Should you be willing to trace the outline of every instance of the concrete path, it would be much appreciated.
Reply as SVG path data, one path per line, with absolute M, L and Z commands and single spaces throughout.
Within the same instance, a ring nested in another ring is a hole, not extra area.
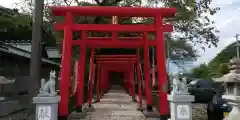
M 138 104 L 132 101 L 132 97 L 127 94 L 124 90 L 124 89 L 118 86 L 113 86 L 112 89 L 101 98 L 100 102 L 93 104 L 94 110 L 93 112 L 88 112 L 86 118 L 81 120 L 157 120 L 159 119 L 151 118 L 146 118 L 141 111 L 137 111 L 138 105 Z

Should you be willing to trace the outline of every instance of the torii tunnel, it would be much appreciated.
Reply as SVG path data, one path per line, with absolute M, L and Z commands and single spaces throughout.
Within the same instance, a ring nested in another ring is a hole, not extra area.
M 140 62 L 139 52 L 135 54 L 129 55 L 95 55 L 95 48 L 136 48 L 138 52 L 140 48 L 143 48 L 144 80 L 145 96 L 148 111 L 152 109 L 152 88 L 150 82 L 150 73 L 149 50 L 149 46 L 156 46 L 156 52 L 159 95 L 160 99 L 160 111 L 161 116 L 167 116 L 169 113 L 169 107 L 167 99 L 167 81 L 166 66 L 165 49 L 164 32 L 173 32 L 173 26 L 169 24 L 165 24 L 165 19 L 174 15 L 176 11 L 174 8 L 154 8 L 132 7 L 115 7 L 107 6 L 109 7 L 91 6 L 55 6 L 51 8 L 53 16 L 63 16 L 65 19 L 65 23 L 55 23 L 54 28 L 56 30 L 64 30 L 64 37 L 62 47 L 62 54 L 61 64 L 62 64 L 60 76 L 60 92 L 61 100 L 59 104 L 59 115 L 62 119 L 66 119 L 69 111 L 68 107 L 70 91 L 69 92 L 70 84 L 71 68 L 72 46 L 80 46 L 80 57 L 78 66 L 77 99 L 76 108 L 80 110 L 83 104 L 84 76 L 86 66 L 86 47 L 92 48 L 92 52 L 90 62 L 89 90 L 88 92 L 89 96 L 88 103 L 90 107 L 92 104 L 91 97 L 92 99 L 93 80 L 95 75 L 95 70 L 97 67 L 97 99 L 100 100 L 102 95 L 106 92 L 111 85 L 111 82 L 108 78 L 109 71 L 124 72 L 124 86 L 129 93 L 133 98 L 134 102 L 136 97 L 138 97 L 139 106 L 142 107 L 142 86 L 141 88 Z M 114 24 L 79 24 L 74 22 L 74 16 L 102 16 L 133 17 L 153 17 L 155 22 L 152 24 L 120 24 L 117 22 Z M 87 34 L 92 31 L 103 32 L 111 32 L 113 37 L 88 37 Z M 118 37 L 118 32 L 137 32 L 141 33 L 141 37 Z M 72 35 L 74 31 L 79 31 L 81 39 L 79 40 L 74 40 Z M 156 32 L 155 40 L 148 40 L 148 32 Z M 140 84 L 138 84 L 138 95 L 136 95 L 134 87 L 135 83 L 134 77 L 137 76 L 137 80 Z

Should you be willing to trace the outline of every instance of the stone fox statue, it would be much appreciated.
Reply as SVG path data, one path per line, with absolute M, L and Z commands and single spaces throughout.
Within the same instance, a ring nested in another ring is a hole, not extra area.
M 188 89 L 186 83 L 187 82 L 185 78 L 174 77 L 173 80 L 173 86 L 172 84 L 173 88 L 172 93 L 188 93 Z
M 55 83 L 56 85 L 55 80 L 56 76 L 56 72 L 51 70 L 50 73 L 49 79 L 46 83 L 45 79 L 42 79 L 41 82 L 41 87 L 39 91 L 40 95 L 39 93 L 39 96 L 53 96 L 57 95 L 56 91 L 55 90 Z

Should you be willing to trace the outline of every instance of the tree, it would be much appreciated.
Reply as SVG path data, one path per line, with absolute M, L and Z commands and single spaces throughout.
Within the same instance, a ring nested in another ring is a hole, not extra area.
M 229 67 L 228 69 L 230 59 L 235 58 L 237 54 L 236 47 L 236 42 L 233 43 L 224 48 L 221 52 L 217 54 L 215 58 L 210 61 L 209 64 L 204 66 L 204 67 L 201 65 L 195 68 L 191 71 L 192 75 L 194 75 L 196 77 L 202 76 L 202 72 L 198 72 L 201 71 L 207 71 L 208 73 L 209 74 L 204 73 L 205 77 L 210 77 L 214 78 L 221 77 L 223 75 L 228 73 L 229 71 Z
M 215 35 L 216 32 L 220 32 L 214 27 L 214 21 L 210 20 L 209 16 L 213 15 L 220 9 L 219 7 L 213 8 L 210 7 L 212 0 L 148 0 L 149 4 L 157 4 L 155 3 L 162 4 L 166 7 L 173 7 L 177 9 L 177 13 L 175 17 L 168 19 L 168 21 L 170 21 L 174 23 L 175 27 L 175 31 L 182 34 L 180 34 L 173 36 L 177 39 L 182 39 L 190 41 L 194 44 L 199 44 L 203 45 L 203 49 L 206 45 L 209 47 L 213 46 L 217 46 L 218 40 L 219 42 L 219 37 Z
M 208 79 L 209 79 L 209 70 L 207 65 L 205 64 L 201 64 L 200 66 L 193 69 L 192 71 L 192 75 L 191 76 L 195 78 Z
M 180 9 L 183 3 L 175 3 L 174 1 L 170 0 L 167 2 L 165 1 L 151 0 L 147 3 L 146 7 L 154 6 L 160 2 L 165 4 L 163 5 L 166 6 L 177 7 L 178 11 L 177 16 L 173 18 L 169 19 L 169 21 L 176 25 L 176 31 L 181 33 L 181 37 L 173 35 L 167 34 L 166 38 L 170 47 L 169 51 L 170 55 L 167 57 L 171 56 L 171 60 L 174 60 L 175 63 L 184 63 L 181 61 L 187 61 L 185 60 L 191 61 L 195 60 L 197 57 L 197 51 L 193 49 L 193 45 L 187 40 L 191 39 L 191 40 L 196 37 L 195 36 L 205 37 L 207 40 L 206 34 L 212 35 L 213 34 L 213 39 L 209 39 L 209 41 L 216 41 L 217 37 L 212 32 L 210 33 L 206 33 L 207 29 L 208 26 L 205 25 L 206 29 L 202 30 L 203 26 L 203 24 L 206 24 L 206 23 L 193 23 L 193 16 L 197 16 L 197 12 L 201 11 L 201 10 L 195 11 L 190 11 L 184 6 L 185 9 Z M 138 6 L 142 6 L 145 4 L 142 4 L 142 0 L 93 0 L 92 2 L 83 0 L 53 0 L 45 3 L 45 9 L 44 11 L 46 20 L 49 22 L 53 21 L 50 12 L 48 5 L 50 4 L 53 5 L 68 5 L 89 6 L 125 6 L 129 7 Z M 96 24 L 100 23 L 104 23 L 109 20 L 109 18 L 103 17 L 85 17 L 85 19 L 81 21 L 78 22 L 83 23 L 92 23 Z M 32 11 L 33 5 L 32 0 L 22 0 L 22 2 L 19 6 L 24 6 L 22 10 L 26 12 Z M 134 19 L 135 18 L 122 18 L 119 23 L 133 23 Z M 141 19 L 140 23 L 151 23 L 154 21 L 150 18 L 144 18 L 146 19 Z M 191 2 L 185 4 L 189 6 L 192 8 L 194 7 Z M 200 35 L 197 35 L 201 29 L 204 34 Z M 56 38 L 61 38 L 60 40 L 62 40 L 62 33 L 61 34 L 57 34 L 57 36 L 61 36 Z M 214 44 L 217 42 L 212 42 L 207 44 L 210 44 L 208 45 Z M 198 20 L 199 17 L 195 17 L 194 21 L 195 20 Z M 131 36 L 133 35 L 128 35 L 124 34 L 124 36 Z M 92 36 L 96 35 L 93 32 Z M 209 21 L 208 23 L 209 25 L 211 21 Z M 192 41 L 192 43 L 196 43 L 194 40 L 194 42 Z M 203 41 L 200 43 L 204 43 Z M 106 35 L 105 33 L 103 36 Z M 180 5 L 177 4 L 182 4 Z M 57 19 L 56 17 L 55 20 Z M 60 19 L 62 18 L 57 18 Z M 182 30 L 185 29 L 184 31 Z M 192 33 L 194 32 L 195 34 Z M 75 35 L 78 36 L 80 35 Z M 173 54 L 170 53 L 175 53 Z
M 191 44 L 183 40 L 175 40 L 167 38 L 168 42 L 166 42 L 166 50 L 169 54 L 168 59 L 169 57 L 169 61 L 171 61 L 177 65 L 179 66 L 184 65 L 188 63 L 197 59 L 198 55 L 197 56 L 197 51 L 195 50 Z
M 229 72 L 228 65 L 230 64 L 228 64 L 230 60 L 231 59 L 235 57 L 236 57 L 237 53 L 236 48 L 236 42 L 235 42 L 231 44 L 226 47 L 219 53 L 217 55 L 213 60 L 211 60 L 208 66 L 209 66 L 210 69 L 211 67 L 211 72 L 213 77 L 219 77 Z
M 218 32 L 214 26 L 214 21 L 209 20 L 209 16 L 210 16 L 215 14 L 219 8 L 211 8 L 210 6 L 211 0 L 183 0 L 179 1 L 173 0 L 148 0 L 147 4 L 143 4 L 142 0 L 95 0 L 91 1 L 79 0 L 70 0 L 72 1 L 64 0 L 54 0 L 45 2 L 45 8 L 44 12 L 46 22 L 51 26 L 53 19 L 50 14 L 49 5 L 65 5 L 70 6 L 68 5 L 89 6 L 127 6 L 129 7 L 138 6 L 155 7 L 160 4 L 164 7 L 174 7 L 177 9 L 177 13 L 175 17 L 169 18 L 167 21 L 175 25 L 175 34 L 166 34 L 166 40 L 169 42 L 166 42 L 166 50 L 169 54 L 167 57 L 175 63 L 178 64 L 184 64 L 188 61 L 194 61 L 198 57 L 197 52 L 193 47 L 195 44 L 201 45 L 203 49 L 207 47 L 217 46 L 217 42 L 219 41 L 218 36 L 215 35 L 216 32 Z M 84 17 L 81 21 L 77 19 L 78 22 L 83 23 L 93 23 L 95 24 L 108 22 L 109 18 L 105 17 Z M 33 6 L 32 0 L 22 0 L 22 4 L 19 6 L 24 6 L 22 10 L 31 13 Z M 120 23 L 131 23 L 136 22 L 134 18 L 121 18 Z M 153 18 L 145 18 L 140 20 L 141 23 L 153 23 Z M 58 40 L 60 37 L 62 41 L 62 34 L 57 33 L 55 36 Z M 91 33 L 91 36 L 99 35 L 99 33 Z M 61 18 L 54 18 L 54 21 L 63 19 Z M 120 49 L 116 50 L 116 52 L 123 51 Z M 108 35 L 107 33 L 99 36 L 104 36 Z M 155 34 L 149 34 L 154 38 Z M 123 36 L 133 36 L 128 34 Z M 110 51 L 114 51 L 111 48 Z M 74 36 L 79 36 L 78 34 Z
M 0 17 L 0 31 L 1 41 L 8 40 L 31 40 L 32 26 L 32 20 L 31 16 L 27 14 L 23 14 L 19 13 L 16 9 L 10 10 L 12 9 L 9 9 L 9 13 L 3 12 L 0 11 L 2 14 Z M 48 29 L 46 21 L 43 26 L 43 35 L 44 43 L 49 46 L 49 45 L 52 46 L 56 45 L 55 39 L 53 35 L 51 30 Z
M 208 13 L 212 15 L 215 14 L 218 8 L 211 9 L 209 6 L 212 0 L 198 0 L 198 4 L 193 0 L 149 0 L 146 6 L 156 6 L 159 2 L 165 7 L 176 7 L 178 12 L 177 11 L 176 17 L 170 18 L 167 20 L 175 25 L 175 30 L 177 34 L 166 34 L 166 40 L 169 41 L 168 44 L 171 48 L 169 51 L 172 60 L 179 61 L 189 60 L 191 61 L 197 58 L 196 52 L 197 51 L 193 49 L 193 45 L 200 44 L 204 46 L 203 49 L 207 44 L 209 47 L 216 46 L 218 41 L 218 37 L 213 33 L 217 32 L 213 26 L 214 22 L 210 21 L 206 14 Z M 52 0 L 45 3 L 44 17 L 46 21 L 51 25 L 47 28 L 51 28 L 53 19 L 52 19 L 48 5 L 65 5 L 69 6 L 70 5 L 87 6 L 91 5 L 104 6 L 125 6 L 130 7 L 139 6 L 143 6 L 142 1 L 143 0 L 93 0 L 92 2 L 80 0 Z M 84 17 L 83 21 L 76 19 L 77 22 L 84 23 L 92 23 L 97 24 L 106 22 L 107 17 Z M 24 6 L 22 10 L 31 13 L 33 6 L 32 0 L 22 0 L 23 4 L 19 6 Z M 132 18 L 122 18 L 120 23 L 136 23 L 136 19 Z M 138 20 L 142 23 L 152 23 L 154 19 L 150 18 L 145 18 Z M 91 33 L 90 36 L 95 36 L 95 34 L 100 35 L 96 33 Z M 129 36 L 132 34 L 126 34 L 123 36 Z M 60 34 L 55 34 L 58 36 L 63 36 Z M 104 37 L 109 34 L 103 34 Z M 77 33 L 74 37 L 78 37 Z M 118 52 L 123 50 L 121 48 Z M 152 36 L 154 37 L 154 33 Z

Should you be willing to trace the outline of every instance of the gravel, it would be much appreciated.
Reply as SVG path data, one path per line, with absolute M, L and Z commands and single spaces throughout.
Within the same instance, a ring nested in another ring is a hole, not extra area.
M 0 118 L 0 120 L 27 120 L 27 110 L 22 110 L 24 111 L 17 112 L 7 116 Z
M 207 104 L 199 103 L 193 103 L 192 110 L 193 108 L 193 120 L 208 120 L 207 113 Z

